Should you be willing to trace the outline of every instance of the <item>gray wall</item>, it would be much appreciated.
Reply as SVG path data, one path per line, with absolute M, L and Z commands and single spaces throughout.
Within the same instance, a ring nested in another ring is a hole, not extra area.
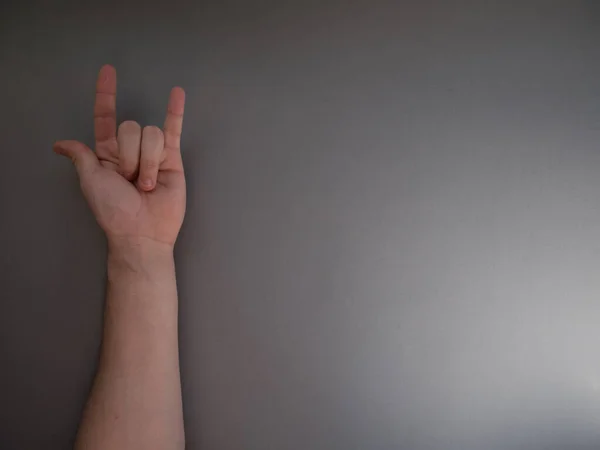
M 0 58 L 1 143 L 0 212 L 0 448 L 65 449 L 71 444 L 98 357 L 105 275 L 103 238 L 82 198 L 72 166 L 50 152 L 55 138 L 79 138 L 91 143 L 93 89 L 97 68 L 109 61 L 119 70 L 119 118 L 161 124 L 169 88 L 176 83 L 186 87 L 188 99 L 183 145 L 189 188 L 188 214 L 177 248 L 180 301 L 181 362 L 188 448 L 205 450 L 404 449 L 588 449 L 600 447 L 600 8 L 595 1 L 461 2 L 363 2 L 206 2 L 56 6 L 2 6 Z

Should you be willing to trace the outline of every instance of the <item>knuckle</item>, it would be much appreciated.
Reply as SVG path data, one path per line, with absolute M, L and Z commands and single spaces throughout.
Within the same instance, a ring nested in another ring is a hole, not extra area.
M 128 121 L 123 121 L 119 126 L 118 131 L 119 133 L 123 132 L 130 133 L 134 132 L 139 133 L 141 129 L 141 127 L 136 121 L 130 120 L 126 120 Z
M 124 177 L 128 179 L 130 179 L 134 177 L 137 171 L 137 168 L 135 164 L 130 161 L 126 161 L 122 160 L 119 165 L 118 172 Z
M 153 159 L 142 159 L 140 162 L 140 170 L 144 172 L 154 172 L 158 171 L 160 164 L 161 163 L 157 160 Z
M 148 135 L 154 137 L 162 137 L 163 133 L 163 132 L 159 127 L 152 125 L 150 126 L 145 126 L 143 130 L 144 135 Z
M 165 127 L 165 132 L 166 134 L 170 134 L 177 137 L 181 136 L 182 129 L 181 128 L 181 123 L 173 124 L 175 123 L 169 122 Z

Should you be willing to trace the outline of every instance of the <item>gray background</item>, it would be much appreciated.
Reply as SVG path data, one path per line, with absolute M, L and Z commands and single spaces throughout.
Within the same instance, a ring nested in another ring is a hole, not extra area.
M 180 293 L 180 349 L 188 449 L 290 449 L 588 449 L 600 447 L 600 8 L 595 1 L 459 2 L 363 2 L 170 2 L 159 3 L 2 5 L 0 39 L 1 170 L 0 208 L 0 448 L 63 449 L 70 447 L 95 367 L 100 340 L 105 269 L 104 240 L 84 202 L 72 166 L 50 152 L 54 139 L 77 138 L 91 143 L 93 90 L 97 69 L 106 62 L 116 65 L 119 77 L 118 118 L 161 124 L 170 86 L 181 83 L 188 95 L 183 144 L 189 191 L 188 212 L 176 252 Z

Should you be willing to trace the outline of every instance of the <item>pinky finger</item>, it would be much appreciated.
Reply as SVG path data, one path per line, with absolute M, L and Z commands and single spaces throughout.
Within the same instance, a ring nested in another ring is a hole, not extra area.
M 169 99 L 167 113 L 164 125 L 165 145 L 165 149 L 179 151 L 180 149 L 180 140 L 182 132 L 183 117 L 185 101 L 185 91 L 180 87 L 174 87 L 171 91 Z

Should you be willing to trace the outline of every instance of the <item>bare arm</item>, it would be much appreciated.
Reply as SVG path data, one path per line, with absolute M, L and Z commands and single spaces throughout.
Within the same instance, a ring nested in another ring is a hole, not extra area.
M 185 445 L 179 368 L 177 318 L 178 305 L 173 248 L 185 211 L 185 182 L 179 149 L 184 99 L 183 89 L 173 88 L 163 131 L 155 127 L 142 128 L 134 122 L 124 122 L 117 131 L 115 120 L 116 73 L 111 66 L 104 66 L 99 73 L 96 98 L 95 115 L 96 151 L 92 151 L 83 144 L 73 141 L 61 141 L 54 144 L 55 151 L 72 159 L 77 169 L 84 195 L 108 239 L 108 279 L 102 348 L 97 374 L 83 415 L 75 445 L 76 449 L 182 449 Z
M 172 249 L 153 242 L 142 242 L 138 244 L 110 245 L 108 261 L 108 281 L 103 342 L 101 356 L 95 383 L 86 407 L 79 431 L 76 448 L 87 449 L 167 449 L 184 448 L 184 439 L 177 342 L 177 297 Z

